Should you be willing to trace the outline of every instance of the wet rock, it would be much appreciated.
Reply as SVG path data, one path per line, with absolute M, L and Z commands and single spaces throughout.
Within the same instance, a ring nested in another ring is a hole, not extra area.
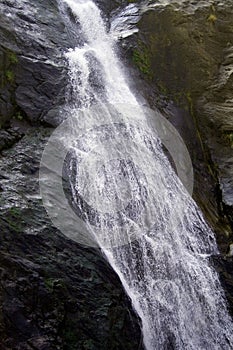
M 0 63 L 1 79 L 2 83 L 0 89 L 1 100 L 0 119 L 2 125 L 13 116 L 15 112 L 19 110 L 25 113 L 28 119 L 34 122 L 42 120 L 49 111 L 51 116 L 53 110 L 64 103 L 64 91 L 67 84 L 66 64 L 63 57 L 63 51 L 72 46 L 70 42 L 56 1 L 46 1 L 42 0 L 35 2 L 24 0 L 19 3 L 13 0 L 1 1 L 0 8 Z M 53 113 L 56 114 L 57 110 Z
M 168 3 L 151 1 L 139 24 L 140 32 L 134 36 L 131 57 L 142 77 L 146 78 L 152 87 L 156 86 L 168 102 L 163 105 L 157 100 L 157 105 L 168 111 L 168 117 L 177 124 L 177 119 L 169 115 L 176 113 L 177 105 L 184 117 L 179 123 L 182 135 L 186 141 L 194 163 L 194 167 L 199 168 L 196 172 L 198 179 L 209 178 L 209 182 L 215 183 L 215 188 L 205 184 L 206 192 L 197 184 L 196 196 L 210 223 L 214 228 L 218 227 L 219 237 L 224 251 L 232 233 L 233 166 L 232 133 L 233 128 L 232 101 L 232 49 L 233 33 L 232 29 L 233 13 L 232 2 L 228 2 L 214 1 L 191 2 L 183 1 L 178 3 L 174 1 Z M 173 106 L 169 101 L 173 99 Z
M 225 290 L 226 298 L 228 302 L 228 305 L 231 315 L 233 315 L 233 264 L 233 259 L 232 257 L 224 256 L 216 256 L 212 258 L 212 261 L 215 267 L 219 274 L 221 282 L 223 285 Z
M 51 119 L 56 116 L 58 107 L 65 103 L 65 90 L 67 82 L 67 78 L 64 72 L 64 61 L 61 57 L 61 62 L 57 64 L 50 62 L 35 60 L 28 57 L 20 57 L 18 67 L 16 78 L 17 87 L 15 91 L 15 101 L 18 107 L 26 113 L 28 119 L 33 122 L 43 121 L 49 113 Z M 50 118 L 47 118 L 47 122 L 49 122 Z
M 35 2 L 27 0 L 23 0 L 19 3 L 14 0 L 3 0 L 0 5 L 0 78 L 2 83 L 0 87 L 0 127 L 5 125 L 17 111 L 23 112 L 29 120 L 35 123 L 46 121 L 47 124 L 57 125 L 60 120 L 59 113 L 60 108 L 64 103 L 66 86 L 68 82 L 67 65 L 64 57 L 64 53 L 68 48 L 73 47 L 82 39 L 79 31 L 72 26 L 75 19 L 64 3 L 53 0 L 48 1 L 44 0 L 39 0 Z M 109 2 L 104 0 L 97 1 L 106 19 L 114 8 L 127 2 L 122 0 Z
M 232 31 L 233 13 L 232 1 L 223 2 L 215 0 L 209 1 L 172 1 L 167 2 L 161 1 L 150 1 L 138 25 L 140 32 L 123 42 L 131 62 L 138 68 L 139 81 L 139 90 L 149 102 L 151 107 L 160 109 L 179 131 L 187 146 L 193 162 L 195 177 L 194 198 L 201 208 L 207 220 L 216 233 L 216 237 L 222 254 L 215 258 L 215 265 L 220 274 L 232 314 L 233 314 L 232 285 L 233 277 L 231 272 L 232 266 L 232 257 L 226 256 L 233 239 L 233 182 L 233 160 L 232 139 L 233 121 L 232 56 L 233 29 Z
M 20 129 L 16 128 L 10 128 L 6 130 L 0 130 L 0 152 L 4 149 L 11 147 L 11 146 L 22 138 L 24 134 L 23 133 Z
M 2 189 L 1 196 L 0 221 L 1 232 L 0 249 L 0 272 L 1 276 L 0 295 L 1 308 L 0 313 L 0 349 L 102 349 L 141 349 L 139 322 L 132 309 L 118 278 L 101 255 L 99 249 L 92 249 L 83 247 L 61 235 L 52 225 L 43 207 L 39 192 L 38 181 L 39 162 L 45 144 L 52 130 L 41 128 L 30 128 L 26 134 L 13 148 L 3 151 L 3 156 L 0 160 L 0 181 Z
M 211 151 L 212 158 L 218 169 L 219 179 L 224 204 L 229 207 L 233 206 L 233 95 L 232 91 L 233 77 L 233 48 L 228 41 L 222 52 L 223 56 L 217 73 L 213 80 L 212 84 L 208 88 L 206 92 L 202 95 L 198 102 L 198 107 L 200 111 L 206 118 L 206 133 L 205 131 L 208 146 Z M 233 33 L 228 26 L 224 29 L 229 31 L 226 35 L 230 41 L 233 39 Z M 214 135 L 210 132 L 214 129 L 216 130 Z M 232 7 L 231 18 L 233 18 L 233 9 Z
M 116 0 L 112 1 L 104 0 L 97 0 L 95 1 L 99 8 L 102 10 L 103 14 L 105 14 L 108 19 L 111 13 L 111 12 L 115 10 L 121 6 L 127 5 L 128 0 Z

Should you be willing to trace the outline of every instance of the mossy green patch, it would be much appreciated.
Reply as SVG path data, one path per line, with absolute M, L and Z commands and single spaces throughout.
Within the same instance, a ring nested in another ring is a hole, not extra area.
M 165 84 L 161 81 L 157 81 L 157 85 L 159 90 L 162 94 L 167 96 L 168 94 L 168 90 Z
M 140 45 L 139 47 L 133 50 L 133 56 L 132 54 L 133 61 L 135 64 L 143 74 L 145 74 L 147 77 L 148 78 L 152 79 L 153 75 L 152 74 L 150 56 L 150 54 L 148 50 L 145 46 Z
M 13 86 L 15 83 L 15 68 L 18 63 L 18 58 L 15 52 L 12 51 L 8 49 L 9 50 L 4 51 L 3 57 L 1 61 L 0 62 L 0 77 L 1 85 L 2 89 L 5 85 L 9 85 L 9 84 Z
M 10 50 L 7 50 L 7 55 L 8 59 L 11 64 L 16 64 L 18 63 L 18 59 L 16 53 Z
M 6 70 L 5 74 L 6 78 L 7 81 L 11 84 L 13 84 L 15 79 L 15 77 L 14 72 L 10 70 Z
M 229 147 L 233 148 L 233 132 L 229 132 L 225 134 L 224 135 L 224 139 L 228 146 L 231 146 Z
M 88 340 L 84 342 L 83 347 L 85 350 L 94 350 L 95 348 L 94 344 L 93 344 L 92 340 Z
M 15 117 L 14 115 L 13 119 L 17 119 L 17 120 L 21 121 L 25 118 L 24 117 L 21 112 L 22 111 L 18 111 L 15 113 Z
M 217 19 L 217 16 L 214 14 L 210 14 L 208 17 L 207 21 L 211 23 L 215 23 Z
M 65 289 L 66 287 L 64 281 L 60 279 L 52 278 L 48 278 L 44 279 L 45 286 L 51 291 L 53 290 L 55 285 L 57 286 L 55 287 L 59 287 Z
M 6 212 L 5 216 L 5 220 L 7 223 L 10 229 L 11 229 L 14 231 L 19 233 L 22 232 L 22 226 L 21 209 L 18 207 L 12 207 Z
M 46 288 L 50 290 L 51 292 L 53 289 L 54 283 L 54 279 L 52 278 L 48 278 L 44 280 L 44 281 Z

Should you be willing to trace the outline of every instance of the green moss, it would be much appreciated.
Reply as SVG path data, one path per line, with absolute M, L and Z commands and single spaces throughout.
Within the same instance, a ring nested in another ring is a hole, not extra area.
M 7 53 L 8 58 L 9 62 L 13 64 L 17 64 L 18 63 L 18 59 L 16 54 L 15 53 L 15 52 L 8 50 Z
M 52 278 L 47 278 L 45 279 L 44 280 L 45 286 L 48 288 L 46 289 L 53 290 L 55 285 L 56 283 L 56 287 L 60 287 L 64 289 L 66 288 L 64 281 L 60 279 Z
M 54 279 L 52 278 L 48 278 L 44 280 L 45 285 L 47 289 L 52 290 L 53 290 L 54 283 Z
M 184 93 L 182 91 L 178 91 L 180 92 L 175 93 L 173 97 L 172 97 L 174 101 L 177 105 L 182 107 L 183 109 L 184 107 L 184 110 L 188 111 L 188 107 L 186 102 L 185 104 L 186 101 Z
M 231 146 L 229 147 L 233 148 L 233 132 L 228 133 L 224 134 L 224 138 L 228 146 Z
M 92 340 L 88 340 L 84 342 L 83 347 L 85 350 L 94 350 L 95 348 L 93 343 Z
M 143 48 L 142 46 L 137 49 L 134 49 L 132 57 L 135 64 L 143 74 L 152 79 L 152 72 L 151 67 L 150 56 L 148 51 L 144 46 Z
M 11 229 L 16 232 L 22 232 L 21 209 L 17 207 L 12 207 L 7 211 L 5 216 L 5 220 Z
M 22 121 L 24 117 L 23 116 L 20 111 L 18 111 L 15 116 L 14 118 L 20 121 Z
M 228 136 L 230 143 L 232 149 L 233 147 L 233 133 L 230 133 Z
M 9 211 L 10 215 L 11 215 L 15 217 L 20 217 L 21 215 L 21 209 L 18 207 L 12 207 L 12 209 L 11 207 Z
M 214 14 L 210 14 L 207 20 L 209 22 L 213 23 L 214 24 L 217 19 L 216 15 Z
M 0 72 L 0 83 L 2 88 L 7 84 L 14 85 L 15 83 L 15 66 L 17 65 L 18 61 L 18 59 L 16 53 L 10 50 L 5 50 L 3 58 L 0 63 L 1 67 Z
M 164 83 L 162 81 L 158 81 L 157 84 L 158 87 L 160 92 L 164 95 L 168 95 L 168 90 Z
M 15 79 L 15 76 L 13 72 L 14 71 L 8 70 L 7 69 L 5 73 L 6 79 L 10 84 L 13 84 Z

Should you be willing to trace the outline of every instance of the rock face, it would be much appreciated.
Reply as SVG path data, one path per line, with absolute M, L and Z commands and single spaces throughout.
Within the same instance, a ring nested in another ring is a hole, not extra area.
M 0 7 L 0 128 L 0 155 L 0 225 L 1 229 L 0 252 L 0 270 L 1 274 L 0 297 L 0 349 L 97 349 L 141 349 L 139 322 L 132 310 L 118 278 L 101 256 L 98 250 L 86 249 L 60 235 L 51 224 L 43 208 L 38 187 L 38 172 L 41 153 L 51 130 L 38 125 L 43 124 L 58 125 L 60 118 L 59 112 L 64 103 L 67 81 L 67 68 L 62 53 L 82 39 L 78 30 L 71 27 L 74 20 L 56 0 L 1 0 Z M 130 55 L 139 70 L 141 77 L 138 81 L 145 97 L 153 106 L 158 105 L 179 130 L 187 144 L 193 159 L 196 177 L 195 197 L 215 230 L 221 249 L 225 254 L 227 245 L 232 242 L 233 215 L 232 210 L 232 145 L 233 139 L 232 110 L 233 12 L 231 0 L 222 2 L 216 0 L 206 1 L 170 1 L 168 5 L 159 0 L 150 2 L 151 10 L 144 14 L 139 24 L 140 32 L 124 44 L 124 54 Z M 232 257 L 219 257 L 213 260 L 220 273 L 232 311 L 233 269 Z M 133 1 L 115 0 L 96 0 L 107 19 L 117 7 Z
M 32 123 L 45 122 L 52 125 L 57 126 L 62 119 L 60 115 L 61 106 L 63 106 L 65 101 L 65 93 L 68 81 L 67 67 L 64 58 L 64 51 L 66 51 L 82 39 L 79 30 L 72 26 L 75 20 L 70 12 L 67 15 L 66 6 L 63 2 L 56 0 L 41 0 L 35 1 L 23 0 L 19 2 L 16 0 L 2 0 L 0 6 L 0 103 L 0 127 L 8 124 L 11 118 L 18 115 L 25 117 Z M 110 14 L 116 7 L 128 3 L 124 0 L 107 1 L 105 0 L 98 0 L 97 3 L 100 7 L 107 21 Z
M 72 29 L 72 16 L 66 16 L 64 6 L 59 8 L 57 0 L 20 1 L 12 0 L 3 0 L 0 4 L 0 131 L 0 225 L 1 229 L 0 250 L 0 348 L 4 350 L 19 349 L 57 350 L 62 349 L 97 349 L 142 349 L 139 321 L 134 313 L 117 276 L 97 250 L 84 248 L 62 236 L 52 225 L 42 205 L 38 182 L 39 163 L 45 143 L 53 130 L 45 127 L 49 124 L 56 125 L 59 121 L 59 111 L 64 102 L 68 76 L 65 62 L 63 58 L 63 52 L 80 40 L 78 30 Z
M 182 136 L 187 139 L 188 147 L 193 155 L 194 167 L 200 152 L 216 185 L 214 197 L 218 197 L 218 211 L 216 215 L 221 217 L 220 221 L 226 221 L 224 230 L 228 236 L 232 234 L 233 223 L 232 219 L 233 189 L 233 152 L 232 148 L 233 112 L 232 106 L 233 92 L 232 88 L 233 58 L 232 44 L 233 40 L 233 31 L 232 27 L 233 15 L 233 9 L 232 2 L 208 1 L 177 2 L 171 1 L 167 4 L 151 1 L 150 10 L 143 15 L 139 25 L 140 30 L 134 41 L 134 48 L 132 52 L 132 58 L 144 77 L 150 82 L 151 86 L 157 86 L 162 94 L 169 100 L 173 100 L 173 104 L 179 107 L 185 117 L 179 124 L 184 128 L 194 128 L 188 135 L 186 130 Z M 199 201 L 205 211 L 209 211 L 204 200 L 199 190 Z M 209 219 L 216 224 L 219 219 Z M 199 144 L 199 148 L 195 143 L 195 139 Z M 194 139 L 193 145 L 190 136 Z
M 233 71 L 233 5 L 231 1 L 177 1 L 172 0 L 166 3 L 162 1 L 150 1 L 150 10 L 144 13 L 138 25 L 139 33 L 129 40 L 131 62 L 138 67 L 141 78 L 148 80 L 148 87 L 144 91 L 144 95 L 152 107 L 156 105 L 163 111 L 180 132 L 187 145 L 193 161 L 196 181 L 194 192 L 194 197 L 202 209 L 209 223 L 215 231 L 220 250 L 224 254 L 213 259 L 223 284 L 232 314 L 233 306 L 232 296 L 233 288 L 233 260 L 227 253 L 227 248 L 233 241 L 233 142 L 233 91 L 232 87 Z
M 33 122 L 42 120 L 49 114 L 51 118 L 55 118 L 58 111 L 58 107 L 64 103 L 65 89 L 67 82 L 67 77 L 64 60 L 62 54 L 65 49 L 72 46 L 67 35 L 63 21 L 56 1 L 31 1 L 23 0 L 20 3 L 14 0 L 3 0 L 0 5 L 0 61 L 1 81 L 0 92 L 1 98 L 0 121 L 2 126 L 5 123 L 14 115 L 20 114 Z
M 52 129 L 38 128 L 30 128 L 22 139 L 12 148 L 4 152 L 0 162 L 0 184 L 1 198 L 0 221 L 1 232 L 0 251 L 0 271 L 1 275 L 0 296 L 1 305 L 0 312 L 0 349 L 12 349 L 70 349 L 141 349 L 139 320 L 132 311 L 131 306 L 118 278 L 103 258 L 98 250 L 85 248 L 69 240 L 57 232 L 50 222 L 43 207 L 39 194 L 38 179 L 39 163 L 45 143 Z

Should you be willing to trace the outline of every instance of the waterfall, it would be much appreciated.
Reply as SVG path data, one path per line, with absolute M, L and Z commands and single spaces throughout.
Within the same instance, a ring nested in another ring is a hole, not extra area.
M 69 114 L 77 118 L 77 125 L 83 116 L 87 131 L 83 134 L 73 144 L 67 160 L 73 206 L 100 247 L 111 265 L 119 276 L 141 321 L 144 345 L 147 350 L 177 349 L 198 350 L 233 349 L 233 328 L 231 319 L 228 313 L 222 288 L 217 274 L 209 262 L 211 254 L 218 254 L 214 235 L 205 222 L 201 213 L 177 176 L 164 153 L 162 145 L 157 135 L 150 128 L 150 124 L 134 93 L 130 90 L 124 70 L 116 53 L 116 36 L 107 30 L 100 9 L 90 0 L 62 0 L 61 6 L 70 10 L 74 17 L 72 33 L 78 30 L 82 37 L 77 46 L 65 53 L 68 61 L 71 86 L 69 106 Z M 95 105 L 100 107 L 89 109 Z

